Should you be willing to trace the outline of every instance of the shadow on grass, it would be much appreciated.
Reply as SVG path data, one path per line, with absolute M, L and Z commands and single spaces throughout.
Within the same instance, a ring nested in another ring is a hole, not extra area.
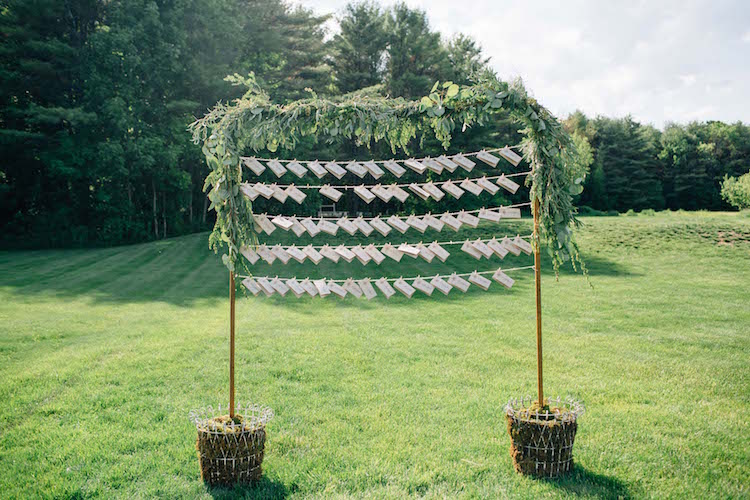
M 287 488 L 281 483 L 277 481 L 269 479 L 264 476 L 260 480 L 248 485 L 238 485 L 234 487 L 206 487 L 208 493 L 212 498 L 219 499 L 235 499 L 239 498 L 246 499 L 261 499 L 265 500 L 280 499 L 285 499 L 288 495 Z
M 633 498 L 634 493 L 629 490 L 626 484 L 618 479 L 601 474 L 595 473 L 576 463 L 572 473 L 562 478 L 544 480 L 550 485 L 570 495 L 590 497 L 602 499 L 626 499 Z

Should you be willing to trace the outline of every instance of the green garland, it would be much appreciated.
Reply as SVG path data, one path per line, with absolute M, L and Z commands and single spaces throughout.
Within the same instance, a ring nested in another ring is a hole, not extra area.
M 256 86 L 252 74 L 249 79 L 233 78 L 251 88 L 244 96 L 230 105 L 219 104 L 204 117 L 190 125 L 194 143 L 201 144 L 211 171 L 205 180 L 204 191 L 209 190 L 210 208 L 216 211 L 217 221 L 208 242 L 216 252 L 226 243 L 229 251 L 223 257 L 223 263 L 233 271 L 241 245 L 257 244 L 259 231 L 252 219 L 252 203 L 238 191 L 242 172 L 240 153 L 247 150 L 275 152 L 279 149 L 293 150 L 302 137 L 325 138 L 329 143 L 346 138 L 368 147 L 376 142 L 385 141 L 394 153 L 400 150 L 407 154 L 414 139 L 423 140 L 432 133 L 447 149 L 455 132 L 476 124 L 481 126 L 501 110 L 506 111 L 514 121 L 523 127 L 522 152 L 533 171 L 527 180 L 532 201 L 540 200 L 540 236 L 547 244 L 556 272 L 564 261 L 580 262 L 578 249 L 572 237 L 572 228 L 579 225 L 571 198 L 582 190 L 581 179 L 574 178 L 573 167 L 577 153 L 570 137 L 556 118 L 528 94 L 520 81 L 508 83 L 489 76 L 473 85 L 460 87 L 450 82 L 436 83 L 429 95 L 417 101 L 360 93 L 349 94 L 338 99 L 321 98 L 311 92 L 311 97 L 283 105 L 273 104 L 266 93 Z

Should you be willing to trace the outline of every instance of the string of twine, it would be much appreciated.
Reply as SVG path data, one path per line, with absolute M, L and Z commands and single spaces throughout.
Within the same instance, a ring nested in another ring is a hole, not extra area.
M 485 275 L 497 273 L 497 270 L 479 272 L 475 271 L 466 273 L 437 274 L 433 276 L 426 276 L 426 278 L 445 277 L 457 276 L 458 277 L 465 277 L 473 275 L 471 274 Z M 285 282 L 291 279 L 297 280 L 296 276 L 292 278 L 280 278 L 277 276 L 272 277 L 266 276 L 261 276 L 237 275 L 238 278 L 244 279 L 248 278 L 256 280 L 259 279 L 264 279 L 271 280 L 278 279 Z M 315 279 L 305 278 L 311 281 L 318 281 L 321 279 L 327 282 L 344 283 L 351 279 L 354 281 L 361 279 L 368 279 L 373 280 L 374 278 L 366 277 L 368 278 L 359 278 L 355 280 L 354 278 L 340 279 L 335 279 L 319 278 Z M 409 282 L 423 277 L 417 275 L 416 277 L 382 278 L 376 280 L 384 279 L 388 282 L 394 282 L 400 280 Z M 535 269 L 535 265 L 531 265 L 525 266 L 503 269 L 499 269 L 504 273 L 530 269 Z
M 336 248 L 342 246 L 348 249 L 359 247 L 366 248 L 361 245 L 363 244 L 353 245 L 339 245 L 331 246 L 329 243 L 324 245 L 308 245 L 302 246 L 290 245 L 285 248 L 293 248 L 302 249 L 310 247 L 314 249 L 321 249 L 325 247 Z M 467 239 L 463 241 L 442 241 L 440 242 L 436 241 L 432 242 L 442 246 L 465 244 L 465 242 L 474 242 L 478 240 L 471 240 Z M 423 244 L 423 240 L 418 243 L 399 243 L 395 245 L 406 245 L 414 246 Z M 393 245 L 390 243 L 383 243 L 385 244 L 371 245 L 375 248 L 382 248 L 388 245 Z M 519 238 L 531 240 L 533 234 L 532 234 L 522 236 L 518 235 Z M 271 248 L 277 245 L 268 245 L 264 243 L 257 246 L 266 246 L 267 248 Z M 485 243 L 491 241 L 491 239 L 480 239 L 481 242 Z M 509 235 L 501 236 L 502 237 L 506 237 Z M 366 245 L 368 248 L 370 245 Z M 398 246 L 393 247 L 398 248 Z
M 256 183 L 268 186 L 275 186 L 281 189 L 285 189 L 291 187 L 295 187 L 299 189 L 321 189 L 326 187 L 335 189 L 348 190 L 352 190 L 358 187 L 372 188 L 379 185 L 383 187 L 397 187 L 401 188 L 408 187 L 414 184 L 421 186 L 428 184 L 432 184 L 436 186 L 450 183 L 457 184 L 464 181 L 474 181 L 482 179 L 491 180 L 496 180 L 503 177 L 510 178 L 524 176 L 531 174 L 531 170 L 523 172 L 497 175 L 498 176 L 487 176 L 471 178 L 457 179 L 451 179 L 443 181 L 420 183 L 381 184 L 355 185 L 309 185 L 311 184 L 302 185 L 288 184 L 288 185 Z M 255 184 L 245 183 L 252 187 Z
M 516 145 L 485 149 L 476 152 L 464 153 L 459 153 L 452 155 L 444 155 L 448 158 L 451 158 L 459 154 L 465 157 L 475 156 L 483 152 L 491 153 L 500 151 L 504 149 L 518 149 L 522 146 L 519 144 Z M 249 157 L 245 157 L 241 156 L 240 159 L 244 160 L 249 159 L 253 159 L 266 162 L 275 160 L 281 163 L 287 163 L 296 162 L 302 164 L 307 164 L 317 162 L 320 160 L 304 160 L 288 159 L 266 158 L 261 158 L 253 156 Z M 377 164 L 382 164 L 393 161 L 397 163 L 406 161 L 410 159 L 393 159 L 389 160 L 348 160 L 340 161 L 339 163 L 361 162 L 370 161 Z M 427 159 L 433 159 L 436 157 L 426 157 L 418 159 L 410 158 L 419 161 Z M 335 158 L 332 162 L 336 163 Z
M 438 216 L 441 216 L 446 214 L 451 215 L 457 215 L 461 213 L 465 213 L 469 214 L 478 213 L 482 210 L 492 211 L 513 208 L 531 207 L 532 202 L 525 202 L 506 206 L 502 206 L 490 208 L 486 208 L 471 210 L 462 210 L 454 212 L 446 212 Z M 309 217 L 301 216 L 301 219 L 306 220 L 308 219 L 321 221 L 324 220 L 339 220 L 343 217 Z M 373 217 L 358 217 L 354 219 L 348 219 L 351 220 L 357 220 L 361 218 L 366 221 L 371 221 L 377 218 L 386 223 L 386 219 L 380 219 L 380 215 Z M 279 215 L 282 217 L 297 217 L 297 214 L 290 216 Z M 262 215 L 269 217 L 268 213 L 263 213 Z M 276 215 L 271 215 L 271 217 L 276 217 Z M 409 216 L 400 216 L 404 218 Z M 424 216 L 416 216 L 420 218 Z

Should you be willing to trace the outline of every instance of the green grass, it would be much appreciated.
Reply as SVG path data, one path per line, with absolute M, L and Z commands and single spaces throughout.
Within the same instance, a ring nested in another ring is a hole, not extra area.
M 237 383 L 239 400 L 266 404 L 275 409 L 264 465 L 266 479 L 254 488 L 232 492 L 209 490 L 199 481 L 194 429 L 187 419 L 189 409 L 227 401 L 228 319 L 227 277 L 217 257 L 206 249 L 206 234 L 129 247 L 81 251 L 3 252 L 0 261 L 0 497 L 208 497 L 242 493 L 249 497 L 537 497 L 541 496 L 636 497 L 740 497 L 750 495 L 750 402 L 750 218 L 742 214 L 660 214 L 654 216 L 586 218 L 579 239 L 594 289 L 579 276 L 565 271 L 557 282 L 549 272 L 543 278 L 546 394 L 580 397 L 587 405 L 575 444 L 575 474 L 563 481 L 534 481 L 513 473 L 501 406 L 509 397 L 534 394 L 536 373 L 532 275 L 526 270 L 510 292 L 495 284 L 489 292 L 471 291 L 464 296 L 364 301 L 353 299 L 242 299 L 238 302 Z M 432 267 L 408 260 L 385 274 L 427 274 Z M 379 275 L 372 266 L 351 265 L 338 274 Z M 278 267 L 278 275 L 306 275 L 310 266 Z M 465 271 L 476 266 L 469 258 L 447 261 Z M 528 232 L 530 224 L 522 220 L 515 231 Z M 321 265 L 312 273 L 328 274 L 332 269 Z

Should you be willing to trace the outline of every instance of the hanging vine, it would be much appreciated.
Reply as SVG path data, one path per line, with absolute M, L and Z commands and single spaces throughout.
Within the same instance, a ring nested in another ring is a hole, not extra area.
M 377 142 L 386 142 L 394 153 L 400 150 L 407 154 L 415 138 L 420 146 L 426 137 L 433 134 L 447 149 L 454 134 L 474 125 L 482 125 L 503 109 L 523 129 L 522 151 L 532 170 L 528 179 L 531 201 L 540 200 L 540 237 L 545 241 L 556 271 L 563 262 L 570 260 L 574 267 L 581 262 L 571 229 L 579 225 L 572 197 L 581 192 L 583 179 L 575 177 L 573 166 L 577 154 L 572 140 L 555 117 L 528 94 L 520 81 L 508 83 L 491 76 L 485 77 L 473 85 L 461 87 L 450 82 L 436 83 L 428 95 L 417 101 L 360 93 L 349 94 L 336 99 L 322 98 L 311 92 L 311 97 L 282 105 L 272 103 L 268 95 L 256 85 L 253 77 L 245 78 L 235 75 L 232 80 L 250 87 L 245 95 L 230 105 L 220 104 L 190 126 L 194 142 L 201 145 L 211 171 L 205 180 L 204 191 L 209 191 L 210 207 L 218 216 L 209 240 L 211 248 L 218 252 L 225 243 L 229 249 L 222 258 L 225 265 L 233 271 L 241 245 L 257 244 L 259 229 L 252 218 L 252 203 L 239 192 L 242 168 L 239 155 L 247 150 L 262 151 L 294 150 L 301 138 L 310 137 L 331 143 L 346 138 L 368 147 Z

